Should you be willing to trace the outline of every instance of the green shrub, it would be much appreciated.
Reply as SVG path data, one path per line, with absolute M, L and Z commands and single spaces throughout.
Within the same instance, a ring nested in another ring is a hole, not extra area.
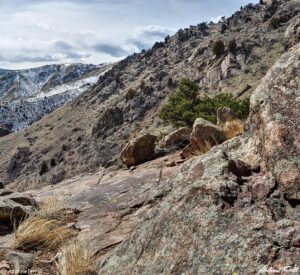
M 50 165 L 53 167 L 56 166 L 56 161 L 53 157 L 50 161 Z
M 221 107 L 227 107 L 231 109 L 237 116 L 238 118 L 242 120 L 246 119 L 249 113 L 249 99 L 239 100 L 236 99 L 230 94 L 223 93 L 211 98 L 207 96 L 200 99 L 200 103 L 197 107 L 197 113 L 198 117 L 205 119 L 213 123 L 217 123 L 217 118 L 216 114 L 218 109 Z
M 49 170 L 47 165 L 45 161 L 43 161 L 40 168 L 39 175 L 41 176 L 48 172 L 48 170 Z
M 213 47 L 213 52 L 216 56 L 220 56 L 224 51 L 225 50 L 225 46 L 222 40 L 218 40 L 214 42 Z
M 237 45 L 235 40 L 233 39 L 234 40 L 230 40 L 228 44 L 228 51 L 234 54 L 235 52 L 236 54 L 237 49 Z
M 172 124 L 176 126 L 191 126 L 197 117 L 196 109 L 199 103 L 198 92 L 199 88 L 196 83 L 188 79 L 182 79 L 177 90 L 170 96 L 168 101 L 162 108 L 159 114 L 159 117 L 166 122 Z
M 159 114 L 159 116 L 162 120 L 175 126 L 186 126 L 191 127 L 196 119 L 197 118 L 203 118 L 213 123 L 217 123 L 217 109 L 221 107 L 229 107 L 236 114 L 239 119 L 246 119 L 249 113 L 249 99 L 241 100 L 237 100 L 230 94 L 220 94 L 212 98 L 208 97 L 208 96 L 200 98 L 198 96 L 198 91 L 199 89 L 196 83 L 188 79 L 182 79 L 178 88 L 169 98 L 168 102 L 163 106 Z
M 274 17 L 270 20 L 269 25 L 269 27 L 272 29 L 277 29 L 280 25 L 280 19 L 278 17 Z
M 137 91 L 135 89 L 131 88 L 127 91 L 126 98 L 127 102 L 128 101 L 133 99 L 136 95 Z

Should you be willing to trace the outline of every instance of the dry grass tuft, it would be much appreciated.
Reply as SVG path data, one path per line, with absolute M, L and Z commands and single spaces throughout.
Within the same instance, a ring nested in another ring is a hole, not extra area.
M 20 224 L 18 228 L 15 233 L 15 247 L 19 249 L 28 250 L 38 248 L 44 248 L 52 250 L 58 249 L 63 242 L 76 234 L 73 229 L 68 228 L 58 220 L 41 218 L 41 217 L 33 215 Z
M 231 121 L 226 122 L 226 124 L 222 126 L 222 128 L 224 132 L 227 139 L 231 139 L 235 137 L 240 134 L 244 133 L 245 122 L 238 120 L 233 120 Z
M 65 208 L 61 200 L 60 202 L 57 198 L 51 197 L 42 202 L 40 206 L 40 207 L 36 213 L 39 217 L 49 219 L 53 218 L 57 218 L 58 214 Z
M 65 241 L 76 235 L 76 231 L 73 229 L 67 227 L 65 217 L 62 212 L 63 210 L 62 203 L 58 201 L 53 199 L 49 199 L 42 203 L 40 207 L 36 212 L 32 214 L 19 225 L 15 230 L 15 247 L 18 249 L 29 250 L 39 248 L 43 248 L 47 249 L 54 250 L 58 249 L 61 245 Z
M 90 247 L 86 245 L 77 239 L 74 238 L 67 244 L 61 249 L 61 254 L 56 264 L 57 270 L 57 275 L 95 275 L 97 274 L 95 266 L 95 262 L 94 255 Z

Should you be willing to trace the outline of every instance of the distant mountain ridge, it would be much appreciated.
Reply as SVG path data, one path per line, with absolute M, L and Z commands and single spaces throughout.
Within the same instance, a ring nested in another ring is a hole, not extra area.
M 12 130 L 19 130 L 36 121 L 66 103 L 72 100 L 95 84 L 99 78 L 99 76 L 109 68 L 109 65 L 75 64 L 60 64 L 56 65 L 49 65 L 32 69 L 18 70 L 0 70 L 0 127 L 5 125 Z

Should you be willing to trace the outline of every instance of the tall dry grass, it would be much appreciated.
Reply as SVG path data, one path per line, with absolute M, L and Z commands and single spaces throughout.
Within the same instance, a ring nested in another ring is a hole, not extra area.
M 223 125 L 221 126 L 223 130 L 226 137 L 226 139 L 231 139 L 235 137 L 240 134 L 244 133 L 245 124 L 243 121 L 239 120 L 230 120 L 232 121 L 228 121 Z
M 35 212 L 27 217 L 15 230 L 15 246 L 17 249 L 28 250 L 39 248 L 43 248 L 51 250 L 55 250 L 59 248 L 63 242 L 76 235 L 76 232 L 72 229 L 67 227 L 65 221 L 61 219 L 63 207 L 63 204 L 56 199 L 52 198 L 42 203 L 39 209 Z
M 15 233 L 15 247 L 19 249 L 28 250 L 39 248 L 45 248 L 51 250 L 58 249 L 63 242 L 71 237 L 75 234 L 74 230 L 68 228 L 58 220 L 42 218 L 38 216 L 31 216 L 22 223 L 21 223 Z
M 94 255 L 92 251 L 91 247 L 85 244 L 81 241 L 75 238 L 70 241 L 64 246 L 63 246 L 60 252 L 60 257 L 56 263 L 57 273 L 59 275 L 96 275 L 97 273 L 96 271 Z

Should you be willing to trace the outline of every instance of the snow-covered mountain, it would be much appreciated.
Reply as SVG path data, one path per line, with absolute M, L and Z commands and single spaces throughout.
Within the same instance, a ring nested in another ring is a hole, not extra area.
M 0 126 L 13 131 L 19 130 L 36 121 L 63 105 L 67 102 L 71 101 L 79 95 L 84 92 L 97 82 L 100 76 L 106 72 L 112 66 L 104 64 L 103 65 L 77 64 L 62 64 L 60 65 L 49 65 L 37 68 L 13 71 L 0 69 Z

